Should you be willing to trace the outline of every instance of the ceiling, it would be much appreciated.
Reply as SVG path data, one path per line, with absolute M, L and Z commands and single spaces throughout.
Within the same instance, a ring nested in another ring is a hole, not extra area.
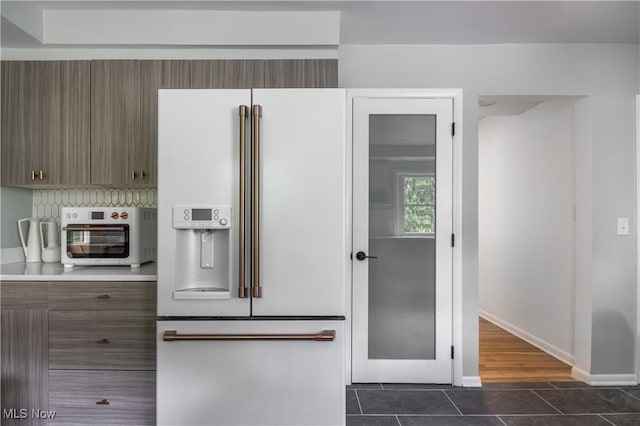
M 326 31 L 334 32 L 323 37 L 305 40 L 305 28 L 295 28 L 295 22 L 283 20 L 282 28 L 289 38 L 264 39 L 258 36 L 235 42 L 235 46 L 258 45 L 303 45 L 307 46 L 349 44 L 482 44 L 507 43 L 640 43 L 640 1 L 320 1 L 87 1 L 80 1 L 1 1 L 0 8 L 2 13 L 1 48 L 40 48 L 74 46 L 109 47 L 125 45 L 173 47 L 234 45 L 233 41 L 221 36 L 220 32 L 208 34 L 206 26 L 199 28 L 202 34 L 194 38 L 177 36 L 199 30 L 196 21 L 204 14 L 224 22 L 227 16 L 237 16 L 238 28 L 251 11 L 272 14 L 275 20 L 279 20 L 278 12 L 304 12 L 301 16 L 311 22 L 323 12 L 335 11 L 335 25 Z M 141 22 L 151 29 L 154 24 L 169 30 L 155 38 L 134 27 Z M 172 14 L 180 14 L 181 20 L 166 19 Z M 231 11 L 243 12 L 235 15 L 224 14 Z

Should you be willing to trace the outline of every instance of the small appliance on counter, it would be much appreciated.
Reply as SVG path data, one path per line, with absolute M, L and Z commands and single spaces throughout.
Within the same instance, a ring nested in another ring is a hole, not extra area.
M 50 221 L 46 222 L 40 222 L 39 224 L 40 240 L 42 252 L 41 251 L 42 262 L 47 263 L 59 263 L 61 258 L 57 223 L 54 221 Z
M 37 218 L 25 218 L 18 220 L 18 227 L 19 235 L 25 258 L 28 263 L 38 262 L 38 263 L 42 261 L 42 252 L 40 228 L 40 223 L 41 219 Z M 28 230 L 26 233 L 24 224 L 28 224 Z
M 155 260 L 157 251 L 157 216 L 156 209 L 135 207 L 61 207 L 61 224 L 62 228 L 61 237 L 61 261 L 66 269 L 78 265 L 129 265 L 133 268 L 137 268 L 143 263 Z

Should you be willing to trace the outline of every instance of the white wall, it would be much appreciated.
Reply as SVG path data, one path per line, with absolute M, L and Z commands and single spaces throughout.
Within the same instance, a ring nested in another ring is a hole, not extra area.
M 573 102 L 545 102 L 517 116 L 503 116 L 487 117 L 479 121 L 478 140 L 479 182 L 478 199 L 479 260 L 479 305 L 481 313 L 565 361 L 573 364 L 574 342 L 574 222 L 573 218 L 574 198 L 574 113 Z
M 592 197 L 578 206 L 593 205 L 589 212 L 578 211 L 578 219 L 592 215 L 591 236 L 593 243 L 593 249 L 584 256 L 593 255 L 592 269 L 583 268 L 579 286 L 592 293 L 593 304 L 582 311 L 589 318 L 577 318 L 576 334 L 584 337 L 580 347 L 592 353 L 575 353 L 576 358 L 585 361 L 581 368 L 591 374 L 625 374 L 634 372 L 633 342 L 636 319 L 635 207 L 634 96 L 639 90 L 638 46 L 606 44 L 559 44 L 531 45 L 516 44 L 508 45 L 344 45 L 339 48 L 339 82 L 342 87 L 389 87 L 462 88 L 464 92 L 463 153 L 463 227 L 462 231 L 463 347 L 455 350 L 463 355 L 463 376 L 478 376 L 478 226 L 477 222 L 478 196 L 477 96 L 482 95 L 550 95 L 591 96 L 592 132 L 592 177 L 587 184 L 593 187 Z M 631 235 L 623 238 L 616 236 L 616 217 L 631 217 Z

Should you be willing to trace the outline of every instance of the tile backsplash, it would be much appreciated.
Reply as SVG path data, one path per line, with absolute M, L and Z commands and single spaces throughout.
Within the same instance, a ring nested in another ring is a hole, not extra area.
M 60 208 L 74 206 L 81 207 L 104 206 L 124 206 L 149 207 L 153 208 L 157 207 L 157 189 L 97 189 L 59 190 L 33 190 L 33 207 L 32 216 L 47 220 L 56 220 L 59 224 Z

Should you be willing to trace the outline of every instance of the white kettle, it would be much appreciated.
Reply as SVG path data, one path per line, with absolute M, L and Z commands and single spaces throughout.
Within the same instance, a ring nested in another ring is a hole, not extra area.
M 49 263 L 60 262 L 61 254 L 57 229 L 58 229 L 56 222 L 41 222 L 39 225 L 42 253 L 41 252 L 42 262 Z
M 37 218 L 26 218 L 18 220 L 18 229 L 21 242 L 26 258 L 26 262 L 41 262 L 42 258 L 41 257 L 42 250 L 41 241 L 41 234 L 38 228 L 40 223 L 41 219 Z M 25 244 L 25 223 L 28 223 L 28 238 Z

